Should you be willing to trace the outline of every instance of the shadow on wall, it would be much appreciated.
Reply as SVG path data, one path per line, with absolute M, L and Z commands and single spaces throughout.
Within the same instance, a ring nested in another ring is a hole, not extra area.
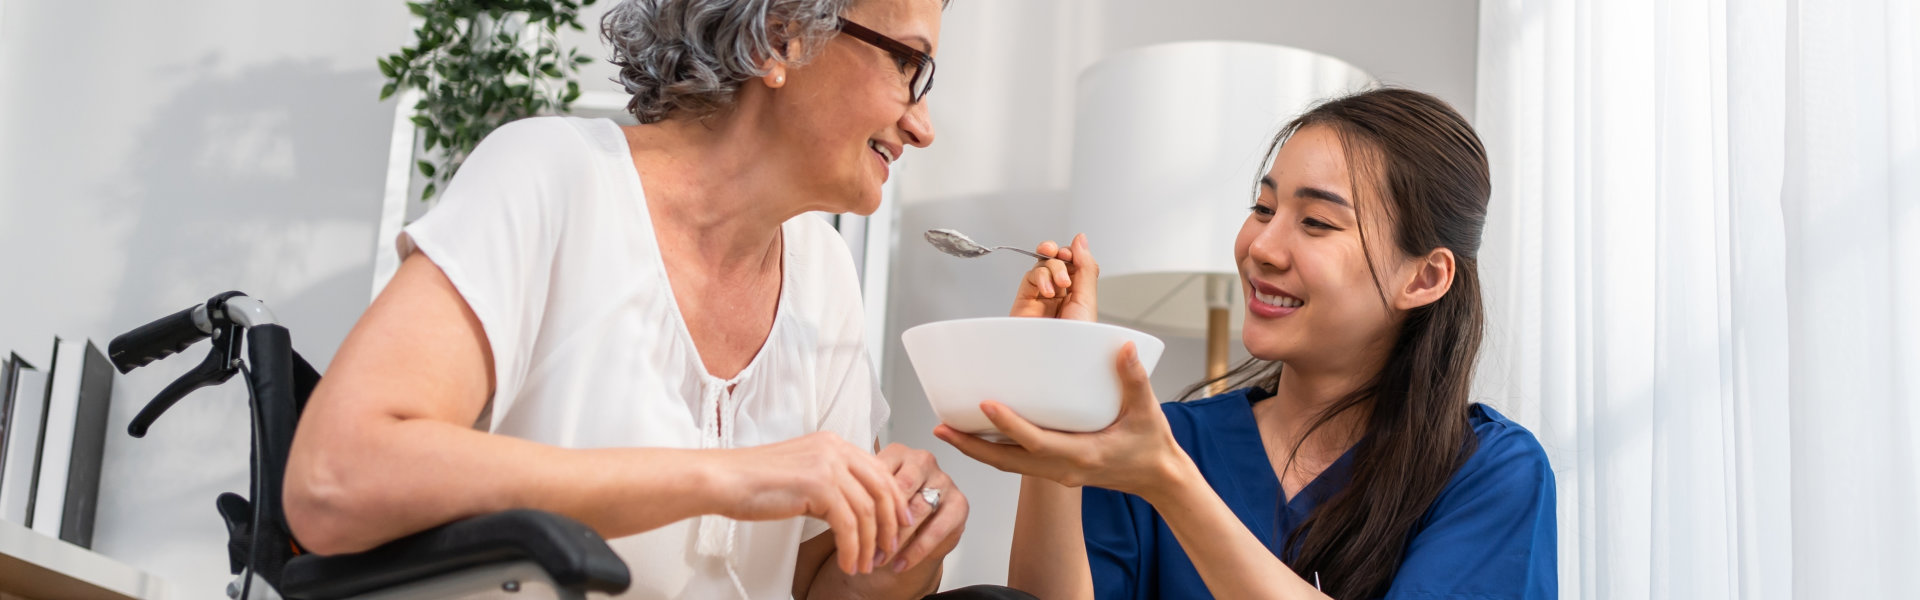
M 176 75 L 194 81 L 157 104 L 122 168 L 101 183 L 98 221 L 126 258 L 103 335 L 110 336 L 233 288 L 264 299 L 293 334 L 295 346 L 321 370 L 367 302 L 391 105 L 375 101 L 381 77 L 371 69 L 339 72 L 318 61 L 284 61 L 223 74 L 212 54 Z M 125 424 L 161 387 L 196 363 L 208 349 L 204 344 L 175 359 L 129 374 L 116 383 L 97 520 L 96 550 L 167 578 L 184 597 L 214 596 L 228 579 L 224 528 L 212 506 L 218 492 L 246 490 L 250 438 L 244 386 L 237 381 L 193 395 L 170 410 L 143 440 L 124 435 Z
M 140 133 L 127 161 L 128 175 L 114 178 L 103 195 L 118 198 L 101 205 L 128 209 L 99 217 L 99 222 L 127 231 L 124 250 L 135 257 L 118 280 L 121 285 L 109 323 L 129 328 L 155 316 L 150 308 L 156 300 L 184 306 L 241 283 L 253 287 L 243 290 L 266 300 L 297 335 L 314 342 L 304 346 L 308 356 L 323 364 L 345 332 L 326 332 L 328 322 L 305 322 L 340 312 L 342 306 L 364 307 L 373 232 L 386 160 L 384 137 L 371 146 L 360 129 L 339 126 L 341 121 L 385 120 L 391 113 L 374 100 L 380 81 L 374 71 L 331 71 L 320 61 L 286 61 L 248 69 L 229 76 L 210 76 L 219 58 L 210 55 L 199 64 L 181 69 L 183 76 L 200 80 L 155 109 L 150 128 Z

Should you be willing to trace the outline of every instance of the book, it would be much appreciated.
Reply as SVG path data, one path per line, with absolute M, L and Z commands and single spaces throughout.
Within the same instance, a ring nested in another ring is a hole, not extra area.
M 54 354 L 49 366 L 50 379 L 30 528 L 85 548 L 90 547 L 114 372 L 106 356 L 88 340 L 68 340 L 56 338 Z
M 0 403 L 4 405 L 0 410 L 0 518 L 24 526 L 29 524 L 33 507 L 36 466 L 47 395 L 47 376 L 14 353 L 0 369 Z
M 23 367 L 32 368 L 16 353 L 10 353 L 9 358 L 0 362 L 0 452 L 3 452 L 8 416 L 11 412 L 14 386 L 17 372 Z M 0 467 L 4 465 L 4 458 L 0 456 Z M 0 468 L 0 477 L 4 475 L 4 469 Z

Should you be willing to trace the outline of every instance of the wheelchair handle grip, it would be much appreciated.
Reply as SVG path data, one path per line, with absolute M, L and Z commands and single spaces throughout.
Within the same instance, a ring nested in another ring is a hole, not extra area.
M 128 429 L 129 435 L 136 438 L 143 438 L 152 424 L 162 414 L 187 395 L 202 388 L 223 383 L 230 378 L 232 371 L 223 367 L 217 353 L 185 375 L 169 384 L 141 409 L 130 423 Z
M 109 344 L 109 359 L 122 374 L 184 350 L 193 344 L 210 336 L 213 329 L 204 305 L 196 305 L 150 322 L 114 338 Z

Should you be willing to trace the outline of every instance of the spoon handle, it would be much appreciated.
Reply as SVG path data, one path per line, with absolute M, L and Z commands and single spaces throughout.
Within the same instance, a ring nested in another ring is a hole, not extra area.
M 1019 248 L 1007 246 L 996 246 L 994 250 L 1009 250 L 1030 256 L 1043 261 L 1048 260 L 1053 260 L 1054 258 L 1041 255 L 1035 252 Z M 1066 261 L 1062 261 L 1071 264 L 1071 261 Z

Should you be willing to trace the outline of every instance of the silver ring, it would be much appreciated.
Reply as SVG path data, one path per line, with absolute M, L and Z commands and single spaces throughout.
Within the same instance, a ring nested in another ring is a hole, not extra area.
M 924 487 L 919 490 L 919 494 L 922 499 L 929 504 L 932 510 L 938 510 L 941 499 L 941 492 L 938 488 Z

